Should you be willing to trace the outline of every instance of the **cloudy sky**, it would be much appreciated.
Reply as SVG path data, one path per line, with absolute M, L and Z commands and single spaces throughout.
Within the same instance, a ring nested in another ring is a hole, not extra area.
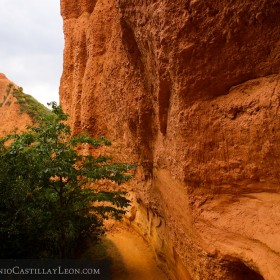
M 60 79 L 62 72 L 63 36 L 62 23 L 62 19 L 60 15 L 60 0 L 0 0 L 1 5 L 0 12 L 0 72 L 4 73 L 7 77 L 19 86 L 23 87 L 25 93 L 28 93 L 44 104 L 51 101 L 59 101 L 58 91 Z

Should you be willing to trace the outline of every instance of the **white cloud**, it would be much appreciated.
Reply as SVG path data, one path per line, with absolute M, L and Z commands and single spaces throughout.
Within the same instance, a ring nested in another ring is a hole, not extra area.
M 7 77 L 20 86 L 24 87 L 24 92 L 32 95 L 41 102 L 45 104 L 50 101 L 58 101 L 58 93 L 60 78 L 62 71 L 63 35 L 62 24 L 62 20 L 60 14 L 60 0 L 1 0 L 0 19 L 0 72 L 3 72 Z

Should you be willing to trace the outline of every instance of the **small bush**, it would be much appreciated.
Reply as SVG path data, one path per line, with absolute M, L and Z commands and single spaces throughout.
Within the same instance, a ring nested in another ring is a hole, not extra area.
M 10 94 L 11 90 L 14 85 L 11 83 L 9 83 L 6 89 L 7 96 Z
M 87 144 L 94 148 L 111 143 L 103 137 L 93 138 L 83 134 L 71 139 L 71 128 L 65 124 L 67 117 L 59 106 L 53 103 L 52 114 L 43 119 L 37 126 L 31 126 L 23 133 L 9 135 L 0 139 L 0 258 L 71 258 L 87 238 L 92 238 L 96 241 L 104 232 L 103 220 L 110 218 L 120 219 L 125 213 L 130 202 L 126 197 L 126 192 L 116 189 L 112 191 L 105 191 L 99 190 L 98 181 L 103 180 L 116 186 L 128 181 L 132 176 L 131 170 L 136 166 L 113 162 L 110 157 L 102 156 L 87 156 L 78 153 L 77 148 L 82 144 Z

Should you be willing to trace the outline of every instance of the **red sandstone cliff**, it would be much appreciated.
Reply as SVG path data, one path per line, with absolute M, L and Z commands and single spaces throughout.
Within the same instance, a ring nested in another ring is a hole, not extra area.
M 60 95 L 62 106 L 71 116 L 70 121 L 75 133 L 88 129 L 92 135 L 104 134 L 114 142 L 113 152 L 121 161 L 139 162 L 139 171 L 132 187 L 135 203 L 130 219 L 133 225 L 151 244 L 163 269 L 174 279 L 260 279 L 275 280 L 280 278 L 280 127 L 279 117 L 280 95 L 279 69 L 280 63 L 280 4 L 278 0 L 235 1 L 131 0 L 61 0 L 61 9 L 64 22 L 65 43 L 63 76 L 61 80 Z
M 14 84 L 14 83 L 9 80 L 3 73 L 0 73 L 0 130 L 0 136 L 4 136 L 6 134 L 11 133 L 15 131 L 23 131 L 27 125 L 31 125 L 32 121 L 28 114 L 24 112 L 20 114 L 20 107 L 18 103 L 16 98 L 13 96 L 12 92 L 13 88 L 9 88 L 8 86 Z

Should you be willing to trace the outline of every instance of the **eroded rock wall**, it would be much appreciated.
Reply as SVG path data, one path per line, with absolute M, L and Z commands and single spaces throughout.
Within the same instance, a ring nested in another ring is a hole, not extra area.
M 61 0 L 61 9 L 64 22 L 65 43 L 63 76 L 61 80 L 60 95 L 62 106 L 70 115 L 70 122 L 76 134 L 87 129 L 92 135 L 104 134 L 113 141 L 112 153 L 119 160 L 139 163 L 137 175 L 131 187 L 136 202 L 130 217 L 131 223 L 151 244 L 163 269 L 174 279 L 278 279 L 280 272 L 280 239 L 280 197 L 279 193 L 280 153 L 279 113 L 280 93 L 279 71 L 280 61 L 280 2 L 276 0 L 239 1 L 127 0 L 107 0 L 85 1 Z

